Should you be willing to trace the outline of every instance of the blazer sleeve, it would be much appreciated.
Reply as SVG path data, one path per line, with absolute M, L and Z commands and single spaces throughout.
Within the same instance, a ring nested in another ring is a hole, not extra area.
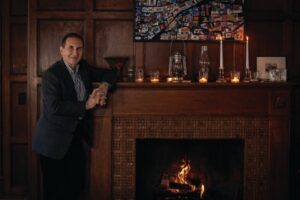
M 51 114 L 64 116 L 68 116 L 77 118 L 80 117 L 84 117 L 86 112 L 85 107 L 85 102 L 83 101 L 81 102 L 76 99 L 73 99 L 69 97 L 64 97 L 63 90 L 71 90 L 71 88 L 66 88 L 55 74 L 50 71 L 48 71 L 44 74 L 42 84 L 42 91 L 45 111 Z

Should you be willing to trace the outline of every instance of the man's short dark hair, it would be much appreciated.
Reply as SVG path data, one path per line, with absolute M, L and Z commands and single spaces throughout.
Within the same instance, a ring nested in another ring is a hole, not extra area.
M 76 33 L 72 32 L 73 33 L 69 33 L 65 35 L 62 39 L 62 44 L 61 42 L 62 47 L 64 47 L 67 39 L 70 38 L 76 38 L 80 40 L 81 40 L 81 41 L 84 46 L 84 41 L 82 36 Z

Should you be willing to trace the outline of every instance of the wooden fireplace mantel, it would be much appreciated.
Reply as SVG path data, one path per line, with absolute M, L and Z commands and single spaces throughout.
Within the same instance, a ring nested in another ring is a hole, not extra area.
M 269 186 L 266 186 L 268 191 L 273 191 L 263 196 L 268 200 L 280 200 L 288 198 L 289 141 L 290 137 L 290 97 L 293 84 L 289 83 L 245 83 L 233 84 L 227 83 L 223 84 L 215 83 L 202 84 L 196 83 L 118 83 L 117 88 L 109 98 L 108 104 L 106 108 L 98 108 L 94 113 L 95 127 L 94 146 L 91 151 L 90 182 L 90 199 L 119 199 L 113 192 L 115 185 L 112 175 L 113 167 L 112 162 L 114 145 L 113 141 L 116 119 L 129 117 L 144 118 L 146 116 L 156 117 L 154 116 L 173 117 L 185 116 L 192 117 L 208 117 L 212 118 L 216 117 L 229 118 L 262 118 L 268 121 L 267 130 L 269 147 L 268 169 L 267 173 Z M 123 191 L 123 193 L 129 193 L 135 191 Z

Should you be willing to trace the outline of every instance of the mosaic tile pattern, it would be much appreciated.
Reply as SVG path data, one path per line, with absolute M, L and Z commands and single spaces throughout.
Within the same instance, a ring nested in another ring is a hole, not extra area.
M 268 122 L 267 118 L 249 117 L 223 117 L 213 116 L 209 117 L 193 116 L 126 116 L 122 117 L 115 117 L 113 120 L 112 161 L 113 167 L 112 173 L 113 185 L 113 200 L 135 200 L 135 150 L 136 146 L 135 141 L 137 138 L 141 139 L 145 138 L 162 139 L 221 139 L 240 138 L 244 140 L 244 200 L 249 200 L 268 199 L 269 189 L 269 164 L 270 160 L 269 155 L 269 135 Z

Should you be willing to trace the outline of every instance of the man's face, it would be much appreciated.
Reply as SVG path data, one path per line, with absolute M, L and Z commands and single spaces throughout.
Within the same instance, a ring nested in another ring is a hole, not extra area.
M 71 37 L 66 40 L 65 45 L 60 47 L 60 52 L 63 59 L 71 68 L 75 69 L 76 65 L 78 64 L 82 57 L 83 51 L 83 45 L 81 40 L 77 38 L 73 37 Z

